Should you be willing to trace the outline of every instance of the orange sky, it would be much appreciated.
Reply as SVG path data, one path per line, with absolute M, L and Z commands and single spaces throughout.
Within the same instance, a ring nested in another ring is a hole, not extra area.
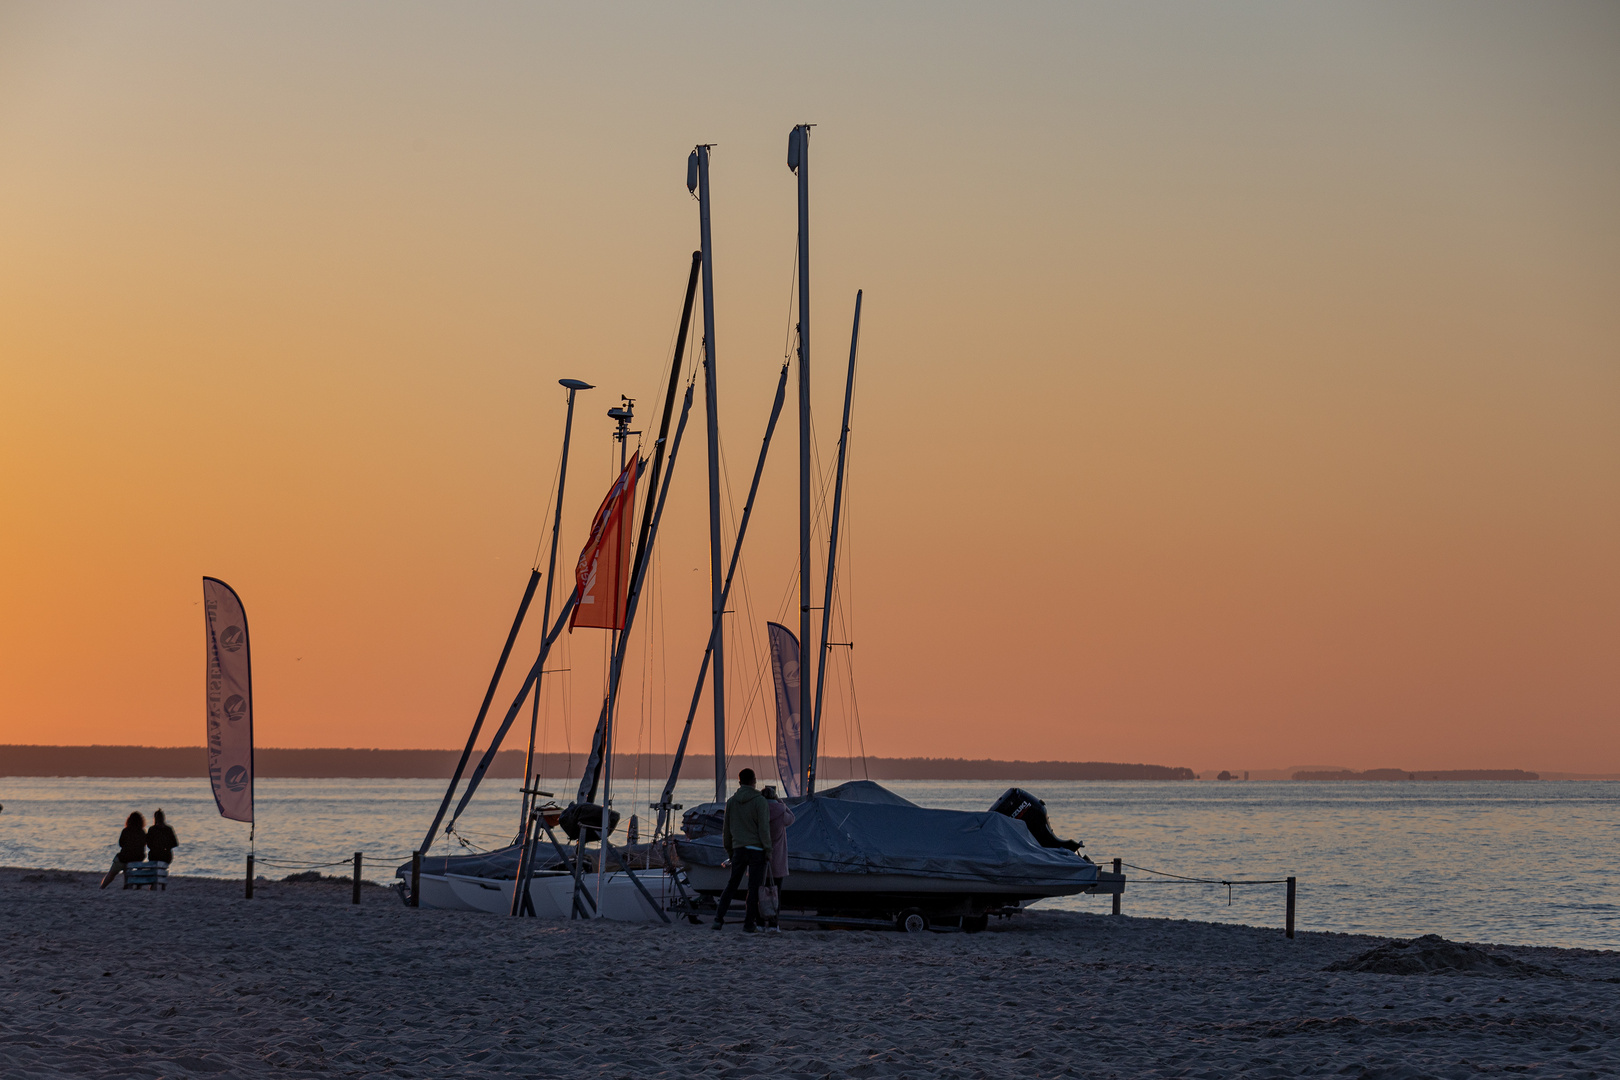
M 850 625 L 864 747 L 870 754 L 1140 760 L 1204 767 L 1620 768 L 1620 12 L 1608 5 L 865 6 L 766 9 L 656 5 L 597 13 L 563 8 L 36 3 L 0 8 L 0 742 L 201 744 L 202 574 L 233 583 L 253 618 L 259 744 L 446 747 L 463 739 L 541 536 L 568 375 L 599 384 L 581 402 L 561 561 L 571 562 L 612 468 L 604 410 L 629 393 L 650 426 L 698 222 L 683 180 L 690 145 L 713 141 L 721 418 L 739 508 L 788 333 L 795 184 L 783 161 L 790 125 L 814 120 L 811 221 L 820 462 L 831 467 L 854 289 L 867 290 L 852 477 Z M 663 749 L 676 737 L 706 628 L 707 560 L 700 411 L 677 474 L 647 639 L 636 646 L 624 744 Z M 764 619 L 779 616 L 796 555 L 795 431 L 790 403 L 748 548 L 731 689 L 739 749 L 763 749 L 770 735 L 757 691 Z M 547 704 L 549 749 L 579 746 L 595 719 L 602 634 L 578 632 Z M 828 716 L 828 752 L 855 745 L 842 707 Z

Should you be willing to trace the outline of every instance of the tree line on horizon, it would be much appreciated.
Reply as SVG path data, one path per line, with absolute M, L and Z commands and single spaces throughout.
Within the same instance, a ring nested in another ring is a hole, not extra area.
M 1081 762 L 943 758 L 822 758 L 819 779 L 828 784 L 851 779 L 902 780 L 1195 780 L 1198 776 L 1189 768 L 1137 763 Z M 206 777 L 206 751 L 199 747 L 74 746 L 0 745 L 0 776 Z M 453 773 L 460 750 L 399 750 L 344 748 L 260 748 L 255 751 L 255 774 L 262 778 L 446 779 Z M 671 755 L 621 755 L 615 760 L 614 779 L 667 775 Z M 584 754 L 537 753 L 537 774 L 543 777 L 574 776 L 583 764 Z M 498 752 L 487 775 L 497 780 L 524 776 L 524 750 L 505 750 Z M 764 776 L 775 774 L 774 758 L 732 754 L 728 763 L 730 773 L 747 766 Z M 691 779 L 713 779 L 713 755 L 688 754 L 681 775 Z

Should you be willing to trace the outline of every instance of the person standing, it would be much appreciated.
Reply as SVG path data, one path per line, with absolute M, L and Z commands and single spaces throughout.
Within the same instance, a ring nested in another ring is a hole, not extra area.
M 771 845 L 769 860 L 769 885 L 776 890 L 778 913 L 766 918 L 768 932 L 779 932 L 780 893 L 783 879 L 788 875 L 786 828 L 796 820 L 794 814 L 779 797 L 775 785 L 767 785 L 762 791 L 768 807 Z
M 144 861 L 146 844 L 145 822 L 143 815 L 138 812 L 132 812 L 126 820 L 126 824 L 119 837 L 119 852 L 115 857 L 109 870 L 102 880 L 100 888 L 104 889 L 124 871 L 128 865 Z
M 739 789 L 726 803 L 722 838 L 731 871 L 728 883 L 720 898 L 713 929 L 720 930 L 744 873 L 749 876 L 743 930 L 750 933 L 755 932 L 759 922 L 759 892 L 768 868 L 770 853 L 770 816 L 766 800 L 755 788 L 756 777 L 752 769 L 744 768 L 738 773 Z
M 166 866 L 172 862 L 174 848 L 180 846 L 174 831 L 166 822 L 164 811 L 159 809 L 154 812 L 152 827 L 146 832 L 146 842 L 148 850 L 148 857 L 151 861 L 160 862 Z

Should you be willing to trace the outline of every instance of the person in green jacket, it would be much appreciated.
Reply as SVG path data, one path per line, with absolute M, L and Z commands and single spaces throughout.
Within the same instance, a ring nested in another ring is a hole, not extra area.
M 756 778 L 752 769 L 744 768 L 738 774 L 739 788 L 725 805 L 723 841 L 731 871 L 728 883 L 720 898 L 713 929 L 720 930 L 744 874 L 749 874 L 743 930 L 750 933 L 755 932 L 760 921 L 759 895 L 769 863 L 771 847 L 770 815 L 767 800 L 755 788 Z

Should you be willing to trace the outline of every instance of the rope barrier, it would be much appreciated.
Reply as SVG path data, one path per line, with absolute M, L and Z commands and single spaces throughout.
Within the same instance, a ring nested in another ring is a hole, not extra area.
M 1136 881 L 1136 885 L 1155 884 L 1211 884 L 1225 886 L 1228 890 L 1228 904 L 1232 907 L 1233 901 L 1232 889 L 1237 886 L 1276 884 L 1287 884 L 1289 879 L 1215 879 L 1190 877 L 1121 862 L 1120 866 L 1174 880 L 1156 881 Z
M 333 862 L 317 863 L 285 862 L 256 857 L 255 862 L 258 865 L 289 869 L 320 869 L 338 866 L 351 866 L 353 862 L 352 858 L 340 860 Z
M 333 867 L 353 867 L 353 857 L 331 862 L 312 863 L 304 862 L 291 862 L 259 858 L 255 859 L 255 866 L 267 866 L 279 869 L 323 869 Z M 371 856 L 367 856 L 368 862 L 376 862 L 380 865 L 409 862 L 410 858 L 408 854 L 403 856 L 375 859 Z

